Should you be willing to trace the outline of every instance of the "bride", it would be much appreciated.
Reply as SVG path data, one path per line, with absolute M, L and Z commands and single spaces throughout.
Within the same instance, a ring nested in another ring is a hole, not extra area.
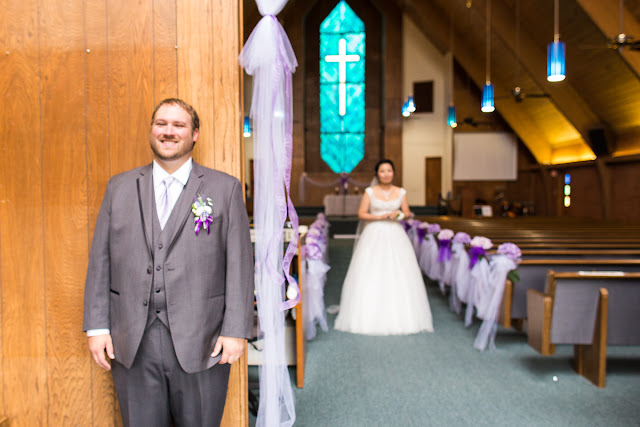
M 393 186 L 394 166 L 390 160 L 381 160 L 376 166 L 376 177 L 379 183 L 365 189 L 358 214 L 360 220 L 367 222 L 356 244 L 342 290 L 340 310 L 335 322 L 335 328 L 342 331 L 372 335 L 384 335 L 411 334 L 426 331 L 433 332 L 432 317 L 423 279 L 412 244 L 398 220 L 407 217 L 410 213 L 405 189 Z

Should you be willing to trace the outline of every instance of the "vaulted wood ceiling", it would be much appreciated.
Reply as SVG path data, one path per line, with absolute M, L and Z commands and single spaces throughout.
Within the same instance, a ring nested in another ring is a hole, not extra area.
M 607 39 L 619 33 L 619 0 L 561 0 L 559 18 L 560 39 L 566 43 L 566 80 L 556 83 L 546 81 L 546 45 L 553 40 L 554 0 L 491 0 L 491 80 L 495 87 L 496 110 L 527 146 L 540 164 L 568 163 L 596 158 L 588 143 L 591 129 L 602 129 L 609 153 L 615 156 L 640 154 L 640 51 L 607 49 Z M 486 0 L 393 0 L 399 6 L 441 53 L 450 51 L 450 23 L 454 18 L 454 58 L 479 88 L 485 84 Z M 640 0 L 626 0 L 624 4 L 624 32 L 640 38 Z M 524 94 L 549 94 L 548 98 L 525 98 L 521 103 L 509 94 L 516 85 L 522 88 Z M 520 9 L 519 51 L 516 42 L 516 7 L 518 1 Z M 519 70 L 516 83 L 516 57 Z

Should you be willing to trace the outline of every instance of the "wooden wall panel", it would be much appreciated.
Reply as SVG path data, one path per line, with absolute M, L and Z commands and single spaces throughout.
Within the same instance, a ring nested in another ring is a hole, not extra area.
M 0 41 L 2 45 L 0 84 L 3 110 L 0 127 L 3 137 L 0 169 L 0 416 L 6 415 L 11 425 L 122 425 L 110 373 L 97 367 L 88 353 L 86 335 L 81 331 L 84 282 L 94 225 L 108 179 L 115 174 L 150 162 L 152 155 L 147 143 L 151 111 L 159 100 L 180 94 L 202 113 L 205 138 L 195 155 L 198 160 L 238 176 L 242 174 L 238 53 L 240 49 L 240 4 L 215 0 L 153 0 L 123 1 L 85 0 L 71 4 L 60 0 L 30 0 L 9 3 L 0 15 Z M 246 367 L 238 365 L 233 374 L 235 395 L 229 400 L 232 409 L 225 425 L 248 425 Z M 184 47 L 180 63 L 175 46 L 178 42 Z M 185 14 L 176 16 L 179 5 Z M 179 31 L 184 38 L 177 42 Z
M 88 231 L 86 244 L 87 252 L 89 251 L 97 216 L 110 174 L 109 143 L 109 122 L 108 109 L 109 101 L 107 87 L 107 27 L 106 4 L 105 0 L 85 0 L 84 8 L 85 44 L 85 71 L 85 89 L 86 165 L 87 169 L 86 186 L 87 210 L 88 221 L 87 226 Z M 97 366 L 88 355 L 88 348 L 86 354 L 90 361 L 91 377 L 91 410 L 93 426 L 113 426 L 115 415 L 115 392 L 111 374 Z M 82 341 L 86 347 L 86 337 L 82 337 Z M 80 329 L 79 324 L 75 329 Z
M 178 68 L 178 96 L 195 107 L 200 117 L 200 134 L 194 150 L 194 159 L 204 165 L 210 167 L 215 164 L 214 139 L 214 104 L 213 79 L 218 66 L 213 57 L 214 34 L 219 30 L 213 26 L 213 2 L 204 0 L 177 0 L 178 50 L 177 54 Z
M 154 74 L 154 106 L 164 99 L 169 98 L 175 98 L 177 95 L 177 55 L 176 51 L 177 39 L 176 4 L 176 0 L 154 0 L 153 7 L 153 44 Z M 150 116 L 147 122 L 150 123 Z
M 108 80 L 110 157 L 111 175 L 116 174 L 149 163 L 152 155 L 148 145 L 150 115 L 154 108 L 153 71 L 153 46 L 152 35 L 153 13 L 151 0 L 139 0 L 132 2 L 107 2 L 108 56 Z
M 86 356 L 86 344 L 79 326 L 82 322 L 84 271 L 88 262 L 87 245 L 87 219 L 84 102 L 84 86 L 82 77 L 84 66 L 82 12 L 82 3 L 40 1 L 39 7 L 41 121 L 43 185 L 46 303 L 46 335 L 48 388 L 47 421 L 50 425 L 87 425 L 91 423 L 91 413 L 83 409 L 90 405 L 90 361 Z
M 216 35 L 224 34 L 224 37 L 214 37 L 212 48 L 215 61 L 214 75 L 212 81 L 214 113 L 213 138 L 214 163 L 210 167 L 224 171 L 244 181 L 242 151 L 244 143 L 241 130 L 243 125 L 240 99 L 240 69 L 238 61 L 238 56 L 240 52 L 240 25 L 241 19 L 239 15 L 240 5 L 239 1 L 219 0 L 213 0 L 213 7 L 216 12 L 213 16 L 212 26 Z
M 0 129 L 3 136 L 0 160 L 0 276 L 2 288 L 2 368 L 3 390 L 10 392 L 5 395 L 5 413 L 14 426 L 46 425 L 47 416 L 47 369 L 46 365 L 44 261 L 43 256 L 43 215 L 47 207 L 43 205 L 41 143 L 38 50 L 37 4 L 35 0 L 5 3 L 0 18 L 0 38 L 3 42 L 2 69 L 0 76 L 0 88 L 2 111 L 0 118 Z

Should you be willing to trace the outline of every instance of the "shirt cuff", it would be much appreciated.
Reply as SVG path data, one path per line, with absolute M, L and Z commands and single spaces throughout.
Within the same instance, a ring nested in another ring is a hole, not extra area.
M 109 334 L 110 334 L 110 329 L 89 329 L 91 330 L 87 330 L 87 337 L 91 337 L 100 335 Z

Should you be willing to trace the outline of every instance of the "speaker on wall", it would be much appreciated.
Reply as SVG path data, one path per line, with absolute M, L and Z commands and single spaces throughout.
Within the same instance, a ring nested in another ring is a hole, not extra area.
M 588 131 L 589 140 L 588 142 L 590 147 L 594 153 L 598 157 L 603 156 L 611 154 L 607 141 L 605 130 L 602 128 L 595 128 Z
M 433 112 L 433 81 L 425 81 L 421 82 L 413 82 L 413 93 L 414 101 L 416 108 L 415 113 L 429 112 L 429 113 Z

